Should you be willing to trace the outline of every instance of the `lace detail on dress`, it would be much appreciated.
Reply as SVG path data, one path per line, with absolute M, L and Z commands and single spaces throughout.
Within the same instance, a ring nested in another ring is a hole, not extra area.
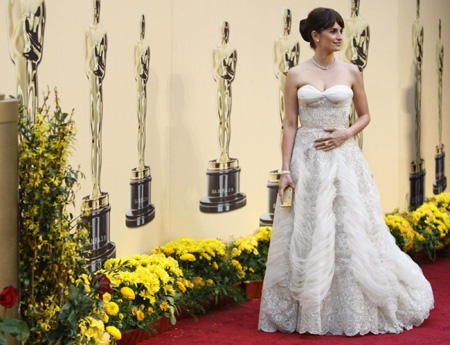
M 292 209 L 281 208 L 277 200 L 271 241 L 261 303 L 258 329 L 269 332 L 275 331 L 320 334 L 350 335 L 372 333 L 397 333 L 421 324 L 434 306 L 434 299 L 430 284 L 424 277 L 420 268 L 396 246 L 395 241 L 384 221 L 378 192 L 367 164 L 356 142 L 352 138 L 335 150 L 327 152 L 314 149 L 314 140 L 327 135 L 322 127 L 346 127 L 352 94 L 350 88 L 339 85 L 323 92 L 308 86 L 298 90 L 302 128 L 298 130 L 292 155 L 291 172 L 296 188 Z

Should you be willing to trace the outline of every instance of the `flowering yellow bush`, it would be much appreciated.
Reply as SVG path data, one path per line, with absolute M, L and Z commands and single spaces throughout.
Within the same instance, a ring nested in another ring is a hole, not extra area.
M 433 204 L 435 204 L 439 209 L 443 208 L 448 212 L 450 212 L 450 193 L 442 193 L 437 195 L 436 195 L 428 199 L 428 203 Z
M 423 236 L 418 233 L 414 230 L 409 222 L 404 218 L 398 215 L 388 215 L 384 217 L 385 221 L 392 233 L 396 239 L 398 245 L 406 252 L 407 252 L 413 248 L 415 241 L 423 242 L 425 240 Z
M 107 299 L 105 310 L 110 317 L 107 326 L 114 326 L 124 331 L 135 328 L 144 329 L 150 323 L 163 315 L 171 318 L 174 323 L 175 300 L 187 290 L 183 278 L 183 273 L 177 260 L 162 253 L 157 253 L 150 255 L 137 255 L 127 258 L 111 259 L 104 263 L 104 269 L 99 272 L 105 274 L 112 284 L 120 290 L 102 296 L 104 303 Z M 165 306 L 164 310 L 156 307 L 161 305 Z M 111 308 L 113 302 L 118 308 Z
M 75 191 L 78 187 L 78 178 L 84 175 L 77 169 L 73 169 L 69 163 L 75 141 L 76 129 L 72 114 L 65 113 L 61 110 L 59 100 L 55 91 L 56 110 L 51 111 L 48 105 L 49 93 L 45 96 L 44 105 L 39 109 L 34 122 L 26 117 L 21 110 L 18 126 L 19 136 L 19 190 L 20 240 L 19 247 L 20 257 L 21 305 L 22 317 L 32 332 L 26 344 L 39 344 L 50 338 L 63 342 L 74 341 L 69 324 L 63 328 L 69 331 L 55 332 L 56 328 L 67 320 L 58 320 L 63 305 L 68 301 L 69 287 L 83 271 L 85 260 L 85 253 L 89 244 L 89 235 L 78 220 L 73 218 L 70 210 L 74 205 Z M 72 322 L 72 326 L 78 329 L 76 322 Z
M 258 231 L 255 235 L 236 239 L 231 248 L 231 255 L 235 260 L 233 264 L 240 276 L 249 280 L 262 280 L 265 273 L 266 264 L 272 229 L 271 227 L 260 227 Z
M 226 296 L 231 298 L 237 302 L 243 300 L 243 296 L 237 289 L 233 288 L 234 284 L 240 281 L 241 277 L 232 264 L 229 246 L 223 240 L 217 239 L 195 240 L 188 237 L 182 237 L 176 241 L 173 241 L 162 246 L 156 248 L 151 252 L 154 254 L 166 255 L 178 261 L 179 265 L 183 270 L 183 277 L 176 280 L 174 285 L 182 294 L 178 302 L 178 306 L 183 306 L 190 314 L 205 312 L 204 306 L 209 305 L 211 298 L 217 303 L 219 299 Z
M 155 248 L 151 253 L 163 252 L 167 255 L 174 255 L 179 256 L 181 260 L 185 261 L 186 260 L 192 261 L 203 258 L 209 261 L 214 257 L 225 255 L 226 249 L 226 244 L 222 241 L 216 239 L 194 240 L 188 237 L 181 237 L 179 240 L 171 242 L 163 246 Z
M 240 255 L 242 251 L 246 251 L 248 253 L 253 253 L 254 255 L 258 255 L 258 249 L 257 251 L 258 242 L 254 236 L 247 236 L 249 237 L 238 238 L 234 243 L 235 246 L 232 250 L 232 254 L 231 252 L 232 257 L 236 257 Z
M 450 236 L 449 232 L 450 226 L 450 193 L 442 193 L 432 197 L 428 201 L 413 211 L 401 211 L 395 210 L 393 214 L 385 216 L 385 220 L 396 240 L 398 246 L 406 252 L 415 253 L 425 250 L 429 258 L 433 260 L 436 256 L 436 251 L 449 247 L 450 241 Z
M 438 235 L 442 238 L 446 236 L 450 227 L 450 223 L 449 214 L 440 210 L 435 204 L 431 203 L 425 203 L 411 213 L 413 224 L 423 227 L 423 230 L 427 233 L 432 233 L 436 228 L 439 232 Z M 424 224 L 421 224 L 421 220 L 424 220 Z
M 264 227 L 260 227 L 258 232 L 255 235 L 256 240 L 259 242 L 266 241 L 270 241 L 271 237 L 272 229 L 272 227 L 268 226 L 262 226 Z
M 232 264 L 235 268 L 242 278 L 244 278 L 246 274 L 245 271 L 244 271 L 242 266 L 239 262 L 239 261 L 233 259 L 232 262 Z

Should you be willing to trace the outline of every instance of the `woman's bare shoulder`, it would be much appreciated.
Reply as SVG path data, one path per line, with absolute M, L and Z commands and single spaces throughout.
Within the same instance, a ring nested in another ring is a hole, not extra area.
M 344 68 L 350 72 L 348 73 L 353 73 L 358 72 L 359 74 L 359 70 L 358 67 L 354 64 L 342 61 L 343 60 L 338 60 L 340 65 Z
M 310 64 L 310 60 L 308 60 L 298 65 L 293 67 L 289 70 L 289 74 L 290 74 L 293 76 L 298 76 L 307 71 L 311 68 Z

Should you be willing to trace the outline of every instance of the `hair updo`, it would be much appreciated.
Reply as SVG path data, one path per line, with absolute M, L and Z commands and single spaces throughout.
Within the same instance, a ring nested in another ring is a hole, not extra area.
M 309 13 L 307 18 L 300 21 L 299 29 L 302 37 L 305 41 L 310 42 L 311 48 L 315 49 L 316 46 L 311 34 L 313 30 L 320 34 L 323 30 L 331 28 L 336 23 L 344 29 L 344 23 L 343 19 L 339 13 L 333 9 L 325 8 L 320 7 L 313 10 Z

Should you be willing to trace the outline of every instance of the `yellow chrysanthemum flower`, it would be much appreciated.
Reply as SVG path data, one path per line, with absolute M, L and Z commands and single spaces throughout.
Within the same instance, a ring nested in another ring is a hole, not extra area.
M 154 311 L 152 307 L 149 307 L 147 311 L 149 316 L 150 315 L 154 312 Z
M 180 255 L 180 260 L 185 261 L 196 261 L 196 259 L 194 255 L 189 253 L 185 254 L 181 256 Z
M 167 301 L 163 301 L 160 305 L 160 309 L 164 311 L 168 311 L 170 308 L 170 307 Z
M 106 326 L 106 331 L 117 340 L 121 340 L 122 336 L 120 330 L 113 326 L 108 326 L 107 328 Z
M 185 293 L 186 289 L 186 288 L 183 284 L 182 282 L 178 281 L 177 280 L 176 284 L 180 291 L 182 291 L 182 293 Z
M 209 286 L 213 285 L 213 280 L 212 279 L 208 279 L 207 282 L 207 286 Z
M 217 270 L 219 269 L 217 268 L 219 268 L 217 263 L 215 261 L 212 263 L 212 267 Z
M 105 306 L 105 310 L 107 314 L 112 316 L 116 315 L 119 311 L 119 306 L 114 302 L 108 302 Z
M 255 237 L 258 242 L 263 241 L 270 241 L 272 229 L 271 227 L 260 227 L 259 230 L 259 232 L 255 234 Z
M 144 319 L 145 315 L 141 310 L 137 310 L 136 315 L 138 321 L 142 321 Z
M 128 300 L 134 300 L 135 298 L 135 294 L 133 290 L 131 288 L 127 287 L 124 287 L 120 290 L 124 298 Z
M 199 289 L 205 285 L 205 283 L 202 277 L 196 277 L 193 281 L 194 287 L 195 289 Z
M 107 292 L 105 292 L 102 297 L 103 302 L 107 303 L 111 301 L 111 295 Z
M 170 255 L 174 253 L 175 253 L 175 252 L 174 248 L 170 247 L 168 247 L 164 249 L 165 254 Z

